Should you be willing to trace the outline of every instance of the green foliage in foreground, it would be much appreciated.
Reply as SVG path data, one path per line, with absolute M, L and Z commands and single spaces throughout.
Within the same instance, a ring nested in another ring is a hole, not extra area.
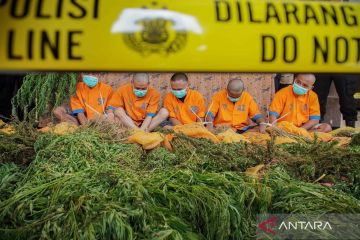
M 67 73 L 33 73 L 27 74 L 21 87 L 15 96 L 12 100 L 13 110 L 13 115 L 17 117 L 20 112 L 24 120 L 28 120 L 33 122 L 39 120 L 39 117 L 45 113 L 62 104 L 64 100 L 68 99 L 70 96 L 74 94 L 76 89 L 77 75 L 76 73 Z
M 255 238 L 255 219 L 257 213 L 360 213 L 360 203 L 349 187 L 359 183 L 355 180 L 359 173 L 358 168 L 351 166 L 342 166 L 341 158 L 346 158 L 346 164 L 355 164 L 359 161 L 357 148 L 338 149 L 330 144 L 310 145 L 297 144 L 278 147 L 270 144 L 265 147 L 248 144 L 221 144 L 215 145 L 206 140 L 191 139 L 180 135 L 173 142 L 174 152 L 170 152 L 161 147 L 145 152 L 138 145 L 120 142 L 97 129 L 84 128 L 71 135 L 57 136 L 43 133 L 34 140 L 34 160 L 27 166 L 15 165 L 6 158 L 0 166 L 0 236 L 4 239 L 248 239 Z M 267 167 L 261 178 L 255 179 L 246 176 L 243 171 L 260 163 L 266 163 Z M 324 187 L 314 181 L 323 174 L 332 176 L 344 189 Z M 299 169 L 301 159 L 305 169 Z M 330 157 L 329 161 L 325 160 L 325 156 Z

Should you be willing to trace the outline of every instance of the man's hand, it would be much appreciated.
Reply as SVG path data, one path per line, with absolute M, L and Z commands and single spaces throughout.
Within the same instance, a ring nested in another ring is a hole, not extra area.
M 213 131 L 214 130 L 214 126 L 213 123 L 207 123 L 206 127 L 209 131 Z
M 319 120 L 313 120 L 315 119 L 311 120 L 310 120 L 305 123 L 300 127 L 303 128 L 307 130 L 310 130 L 311 129 L 318 124 L 319 124 Z
M 221 133 L 227 131 L 230 127 L 231 129 L 231 125 L 227 125 L 226 124 L 218 126 L 214 129 L 215 134 L 216 133 Z
M 144 120 L 142 124 L 141 125 L 140 129 L 146 132 L 149 132 L 149 126 L 152 120 L 152 117 L 151 116 L 147 116 Z
M 266 128 L 268 125 L 263 118 L 264 117 L 259 117 L 261 118 L 258 118 L 256 122 L 259 126 L 259 131 L 260 133 L 264 133 L 266 132 Z
M 171 118 L 170 116 L 170 119 L 169 119 L 172 125 L 172 126 L 181 125 L 182 125 L 180 121 L 175 118 Z
M 278 124 L 277 123 L 277 119 L 276 116 L 271 114 L 269 117 L 269 122 L 274 125 Z
M 265 123 L 260 123 L 259 126 L 259 132 L 262 133 L 266 133 L 267 124 Z

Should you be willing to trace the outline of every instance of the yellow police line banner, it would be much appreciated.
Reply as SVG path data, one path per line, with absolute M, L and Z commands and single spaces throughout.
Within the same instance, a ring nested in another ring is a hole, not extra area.
M 350 3 L 324 2 L 216 0 L 162 0 L 156 1 L 134 0 L 0 0 L 0 71 L 32 70 L 95 71 L 153 71 L 260 72 L 337 72 L 360 73 L 360 4 Z

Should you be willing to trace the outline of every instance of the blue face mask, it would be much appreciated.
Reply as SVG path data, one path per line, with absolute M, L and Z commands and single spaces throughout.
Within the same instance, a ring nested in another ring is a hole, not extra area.
M 228 99 L 232 102 L 234 103 L 238 101 L 240 98 L 241 97 L 235 98 L 234 98 L 228 95 Z
M 134 88 L 134 90 L 133 90 L 135 95 L 138 97 L 144 97 L 146 95 L 147 91 L 147 89 L 145 90 L 139 90 Z
M 293 83 L 293 92 L 298 95 L 305 95 L 308 91 L 309 90 L 301 86 L 296 83 Z
M 187 92 L 187 91 L 186 87 L 185 89 L 179 90 L 172 90 L 173 95 L 178 98 L 182 98 L 186 96 Z
M 98 78 L 93 76 L 85 75 L 83 77 L 83 81 L 87 86 L 91 88 L 96 86 L 98 83 Z

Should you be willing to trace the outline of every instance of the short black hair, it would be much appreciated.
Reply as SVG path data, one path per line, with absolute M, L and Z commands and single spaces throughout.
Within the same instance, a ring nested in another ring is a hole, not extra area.
M 175 81 L 182 80 L 188 82 L 188 78 L 186 74 L 181 72 L 180 72 L 173 74 L 171 78 L 171 81 Z

